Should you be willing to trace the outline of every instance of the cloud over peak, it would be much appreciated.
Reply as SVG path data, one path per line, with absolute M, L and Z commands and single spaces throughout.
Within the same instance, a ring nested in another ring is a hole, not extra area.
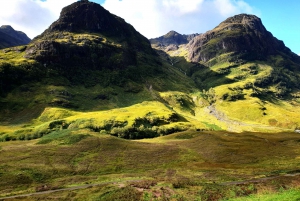
M 147 0 L 143 1 L 139 0 L 106 0 L 103 5 L 107 10 L 125 19 L 129 23 L 133 25 L 139 32 L 149 38 L 152 38 L 160 36 L 171 30 L 175 30 L 184 34 L 197 33 L 201 33 L 213 28 L 228 17 L 236 14 L 247 13 L 256 14 L 253 8 L 243 0 L 188 0 L 190 1 L 182 0 Z

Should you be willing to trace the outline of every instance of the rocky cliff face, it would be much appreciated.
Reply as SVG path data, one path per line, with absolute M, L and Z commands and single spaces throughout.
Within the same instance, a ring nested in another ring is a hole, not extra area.
M 30 59 L 34 59 L 47 65 L 56 63 L 65 66 L 65 67 L 83 65 L 90 68 L 96 69 L 125 67 L 129 65 L 135 65 L 137 61 L 137 55 L 140 53 L 155 54 L 147 38 L 138 33 L 130 24 L 126 23 L 123 19 L 112 14 L 98 4 L 86 1 L 78 1 L 66 7 L 61 11 L 60 18 L 56 21 L 46 30 L 39 36 L 34 39 L 27 49 L 25 57 Z
M 204 34 L 197 36 L 188 44 L 189 54 L 189 59 L 194 62 L 204 61 L 205 62 L 220 54 L 232 52 L 239 54 L 240 57 L 250 60 L 264 60 L 269 55 L 274 55 L 279 52 L 283 52 L 287 54 L 292 54 L 292 52 L 285 46 L 283 42 L 274 37 L 264 26 L 259 18 L 253 15 L 241 14 L 229 18 L 212 30 L 207 32 Z
M 20 31 L 18 31 L 14 30 L 11 26 L 7 25 L 4 25 L 0 27 L 0 49 L 5 48 L 22 45 L 24 45 L 28 44 L 31 40 L 26 34 Z

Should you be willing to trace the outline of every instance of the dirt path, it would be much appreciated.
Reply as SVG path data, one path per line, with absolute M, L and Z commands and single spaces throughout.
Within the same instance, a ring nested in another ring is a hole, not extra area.
M 128 182 L 138 182 L 142 180 L 129 180 L 127 181 L 122 181 L 124 182 L 117 181 L 107 182 L 94 184 L 90 184 L 78 186 L 64 188 L 53 190 L 49 190 L 40 192 L 36 192 L 24 194 L 11 196 L 4 197 L 0 197 L 0 200 L 14 199 L 17 198 L 28 197 L 38 195 L 49 194 L 57 192 L 68 191 L 70 191 L 84 189 L 93 187 L 98 186 L 110 184 L 120 184 Z

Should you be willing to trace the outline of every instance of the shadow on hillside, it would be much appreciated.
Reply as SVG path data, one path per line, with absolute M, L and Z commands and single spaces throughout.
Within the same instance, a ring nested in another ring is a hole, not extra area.
M 264 102 L 264 103 L 267 102 L 271 103 L 275 105 L 283 105 L 283 103 L 279 100 L 286 100 L 290 101 L 293 99 L 290 97 L 285 97 L 280 99 L 275 97 L 273 96 L 275 95 L 269 94 L 263 94 L 255 96 Z
M 93 73 L 87 71 L 84 73 L 78 73 L 76 78 L 69 79 L 55 72 L 46 76 L 42 76 L 41 71 L 33 72 L 30 78 L 34 75 L 39 75 L 42 81 L 39 84 L 34 78 L 32 81 L 28 78 L 25 83 L 13 85 L 15 94 L 13 99 L 8 99 L 5 95 L 0 98 L 0 103 L 3 102 L 0 107 L 1 114 L 0 121 L 10 123 L 25 123 L 32 119 L 37 118 L 43 111 L 47 107 L 52 107 L 65 108 L 77 111 L 96 111 L 112 109 L 118 107 L 124 107 L 150 100 L 157 99 L 149 90 L 144 88 L 145 81 L 139 77 L 146 77 L 146 75 L 160 75 L 164 76 L 164 71 L 156 71 L 161 67 L 156 65 L 152 66 L 149 65 L 142 68 L 138 68 L 134 66 L 126 68 L 123 71 L 111 70 L 96 71 Z M 169 57 L 166 53 L 159 51 L 160 57 L 172 66 L 167 68 L 174 68 L 188 79 L 181 79 L 177 76 L 171 77 L 176 83 L 169 83 L 165 79 L 161 79 L 161 85 L 165 85 L 164 89 L 171 90 L 179 90 L 179 88 L 185 91 L 191 89 L 188 83 L 191 79 L 200 90 L 208 90 L 213 87 L 234 82 L 226 77 L 226 74 L 221 74 L 210 70 L 210 68 L 200 64 L 187 62 L 184 57 Z M 38 107 L 38 110 L 31 111 L 33 107 Z M 12 90 L 5 90 L 6 94 Z M 19 97 L 28 97 L 22 99 Z M 10 69 L 15 70 L 12 66 Z
M 234 82 L 235 81 L 226 77 L 226 75 L 230 72 L 217 72 L 213 71 L 208 67 L 202 64 L 189 62 L 182 56 L 181 57 L 177 56 L 178 57 L 172 57 L 166 58 L 167 60 L 171 65 L 182 73 L 191 78 L 199 89 L 203 89 L 207 90 L 211 88 L 225 84 L 229 84 Z

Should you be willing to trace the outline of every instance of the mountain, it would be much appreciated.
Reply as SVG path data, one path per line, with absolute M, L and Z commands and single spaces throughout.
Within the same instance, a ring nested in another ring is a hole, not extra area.
M 162 57 L 174 67 L 191 78 L 200 90 L 203 90 L 201 94 L 200 102 L 195 102 L 194 111 L 197 118 L 209 119 L 209 122 L 219 125 L 227 130 L 251 130 L 255 128 L 264 130 L 266 127 L 244 122 L 254 122 L 265 125 L 286 128 L 297 127 L 298 123 L 297 119 L 298 115 L 293 111 L 298 111 L 300 104 L 299 93 L 300 95 L 300 57 L 292 52 L 285 46 L 283 42 L 274 37 L 264 26 L 261 19 L 253 15 L 241 14 L 229 18 L 219 24 L 216 28 L 193 38 L 188 44 L 179 46 L 176 51 L 168 51 L 162 52 L 161 48 L 153 46 Z M 202 99 L 205 99 L 211 105 L 206 107 Z
M 278 54 L 280 52 L 289 56 L 294 59 L 298 59 L 298 57 L 290 51 L 290 49 L 285 46 L 283 42 L 274 37 L 263 25 L 261 19 L 253 15 L 240 14 L 229 18 L 212 30 L 205 33 L 194 38 L 188 45 L 189 53 L 188 59 L 193 62 L 197 62 L 202 61 L 206 62 L 220 54 L 225 53 L 234 52 L 238 53 L 241 58 L 245 57 L 248 60 L 261 60 L 265 59 L 269 56 Z
M 192 62 L 199 62 L 209 67 L 222 64 L 224 65 L 220 73 L 230 73 L 230 68 L 238 67 L 240 69 L 243 64 L 251 62 L 259 63 L 258 61 L 267 63 L 272 67 L 272 71 L 269 76 L 257 77 L 253 83 L 254 86 L 262 87 L 266 90 L 268 87 L 278 89 L 272 91 L 279 97 L 288 96 L 290 91 L 299 89 L 298 79 L 299 79 L 298 75 L 300 68 L 300 57 L 294 53 L 284 45 L 284 43 L 273 36 L 263 25 L 261 20 L 253 15 L 241 14 L 229 18 L 212 30 L 207 32 L 192 39 L 186 46 L 188 52 L 186 59 Z M 238 80 L 250 75 L 243 75 L 244 73 L 240 72 Z M 225 58 L 227 63 L 232 63 L 227 68 L 224 62 Z M 248 70 L 253 74 L 258 74 L 257 69 L 254 73 L 252 69 Z M 219 58 L 223 55 L 222 59 Z
M 20 117 L 23 122 L 22 111 L 26 113 L 30 118 L 37 117 L 47 107 L 60 107 L 80 111 L 93 111 L 133 105 L 143 101 L 161 99 L 156 95 L 156 90 L 181 90 L 194 85 L 191 80 L 180 73 L 175 69 L 170 69 L 168 65 L 160 59 L 159 55 L 152 49 L 149 40 L 143 36 L 121 18 L 112 14 L 97 3 L 86 1 L 78 1 L 62 9 L 59 19 L 51 24 L 43 33 L 32 40 L 28 45 L 8 49 L 4 52 L 0 52 L 0 89 L 1 103 L 0 110 L 4 111 L 0 116 L 0 120 L 15 121 Z M 184 83 L 175 83 L 179 79 L 184 80 Z M 15 95 L 10 96 L 11 92 Z
M 97 4 L 82 0 L 64 8 L 58 20 L 27 45 L 7 48 L 0 52 L 0 199 L 21 198 L 31 195 L 27 200 L 45 200 L 53 198 L 59 200 L 173 200 L 218 200 L 233 199 L 238 196 L 245 196 L 269 189 L 283 193 L 282 187 L 289 187 L 288 194 L 299 195 L 299 181 L 299 149 L 300 137 L 298 133 L 300 129 L 300 59 L 265 28 L 258 17 L 244 14 L 230 17 L 214 29 L 192 39 L 172 32 L 158 43 L 165 43 L 152 49 L 149 41 L 122 19 L 110 13 Z M 164 47 L 176 46 L 176 51 Z M 56 189 L 60 189 L 53 196 L 49 195 Z M 282 198 L 281 193 L 274 200 Z
M 86 1 L 78 1 L 62 9 L 59 19 L 50 25 L 43 33 L 32 40 L 28 45 L 10 48 L 0 52 L 0 121 L 2 125 L 17 125 L 9 135 L 18 140 L 19 133 L 39 137 L 62 129 L 75 130 L 88 129 L 93 131 L 131 139 L 159 136 L 190 129 L 195 130 L 225 130 L 237 132 L 250 131 L 276 132 L 298 127 L 300 108 L 300 67 L 299 57 L 290 51 L 284 44 L 267 31 L 257 16 L 242 14 L 227 19 L 214 29 L 203 34 L 183 35 L 172 31 L 160 38 L 151 40 L 153 49 L 149 41 L 121 18 L 110 13 L 98 4 Z M 21 126 L 25 124 L 30 125 L 28 129 Z M 172 46 L 176 49 L 165 48 Z
M 28 44 L 31 40 L 26 34 L 20 31 L 18 31 L 14 30 L 11 26 L 7 25 L 2 25 L 0 28 L 0 49 L 16 46 L 24 45 Z
M 175 50 L 178 49 L 178 46 L 184 44 L 186 44 L 196 36 L 200 35 L 196 33 L 196 34 L 183 35 L 178 33 L 174 31 L 171 31 L 166 34 L 157 38 L 150 39 L 150 41 L 151 45 L 155 48 L 159 48 L 164 49 L 167 51 L 171 50 Z
M 78 66 L 83 65 L 87 68 L 97 69 L 106 68 L 123 68 L 130 65 L 136 65 L 139 53 L 154 54 L 148 40 L 140 34 L 129 24 L 122 19 L 110 13 L 98 4 L 86 1 L 80 1 L 64 8 L 61 13 L 60 18 L 39 36 L 35 38 L 29 46 L 26 51 L 25 57 L 29 59 L 33 59 L 46 64 L 58 64 L 66 66 Z

